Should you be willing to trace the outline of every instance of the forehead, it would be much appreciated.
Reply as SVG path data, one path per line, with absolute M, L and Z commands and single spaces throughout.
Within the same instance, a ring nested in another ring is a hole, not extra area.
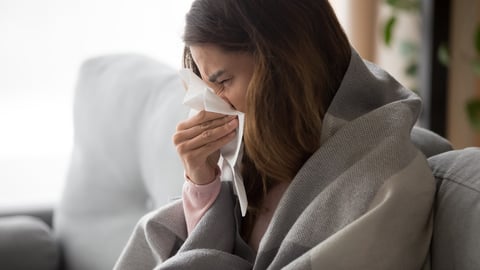
M 251 55 L 247 53 L 243 52 L 232 52 L 224 50 L 218 46 L 209 44 L 203 44 L 201 45 L 195 45 L 190 47 L 191 54 L 193 59 L 203 76 L 208 76 L 222 70 L 226 72 L 232 72 L 239 68 L 243 68 L 244 65 L 251 62 Z
M 203 45 L 199 45 L 191 46 L 190 49 L 193 59 L 195 63 L 201 71 L 206 73 L 215 72 L 211 69 L 216 69 L 221 68 L 228 64 L 231 60 L 228 53 L 224 52 L 222 49 L 214 45 L 207 44 Z

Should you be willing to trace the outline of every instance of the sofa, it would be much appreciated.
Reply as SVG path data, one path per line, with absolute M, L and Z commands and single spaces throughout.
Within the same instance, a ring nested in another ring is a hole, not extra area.
M 74 145 L 62 198 L 54 208 L 49 210 L 0 213 L 0 270 L 48 269 L 89 270 L 104 270 L 112 268 L 135 225 L 142 215 L 180 197 L 183 180 L 183 168 L 172 143 L 172 137 L 177 123 L 187 117 L 188 109 L 182 103 L 184 91 L 176 70 L 150 58 L 139 55 L 130 54 L 102 56 L 88 60 L 80 68 L 74 101 Z M 453 150 L 447 140 L 425 129 L 417 127 L 411 133 L 412 140 L 425 155 L 437 180 L 437 189 L 430 263 L 432 269 L 480 269 L 480 165 L 480 150 L 476 148 Z

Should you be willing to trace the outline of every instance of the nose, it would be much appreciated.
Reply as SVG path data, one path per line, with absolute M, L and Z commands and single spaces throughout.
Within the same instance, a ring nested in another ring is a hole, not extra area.
M 222 95 L 219 95 L 222 99 L 232 107 L 232 109 L 236 110 L 235 106 L 228 100 L 229 99 Z

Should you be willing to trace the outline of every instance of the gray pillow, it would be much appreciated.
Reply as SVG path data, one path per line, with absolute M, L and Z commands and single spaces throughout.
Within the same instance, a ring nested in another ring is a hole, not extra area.
M 434 227 L 431 252 L 432 258 L 432 269 L 439 270 L 446 270 L 457 269 L 461 270 L 474 269 L 480 269 L 480 148 L 467 148 L 462 150 L 450 151 L 430 158 L 429 162 L 437 182 L 437 191 L 434 215 Z
M 177 123 L 188 116 L 188 108 L 181 104 L 185 91 L 177 71 L 150 58 L 138 55 L 112 55 L 92 59 L 85 62 L 80 71 L 75 95 L 74 112 L 75 142 L 69 169 L 61 201 L 55 213 L 54 228 L 61 245 L 66 267 L 70 270 L 107 270 L 112 268 L 126 243 L 135 225 L 144 214 L 169 202 L 169 200 L 180 195 L 183 182 L 183 167 L 173 144 L 172 139 Z
M 25 216 L 13 216 L 11 217 L 4 217 L 0 218 L 0 269 L 5 270 L 52 270 L 57 269 L 59 260 L 58 247 L 49 227 L 42 221 L 36 218 Z

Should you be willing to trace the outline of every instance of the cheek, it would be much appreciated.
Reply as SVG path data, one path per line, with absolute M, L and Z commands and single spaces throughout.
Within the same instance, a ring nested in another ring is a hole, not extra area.
M 232 89 L 232 91 L 226 95 L 226 97 L 230 102 L 238 111 L 245 112 L 246 94 L 246 88 L 238 88 L 236 89 Z

